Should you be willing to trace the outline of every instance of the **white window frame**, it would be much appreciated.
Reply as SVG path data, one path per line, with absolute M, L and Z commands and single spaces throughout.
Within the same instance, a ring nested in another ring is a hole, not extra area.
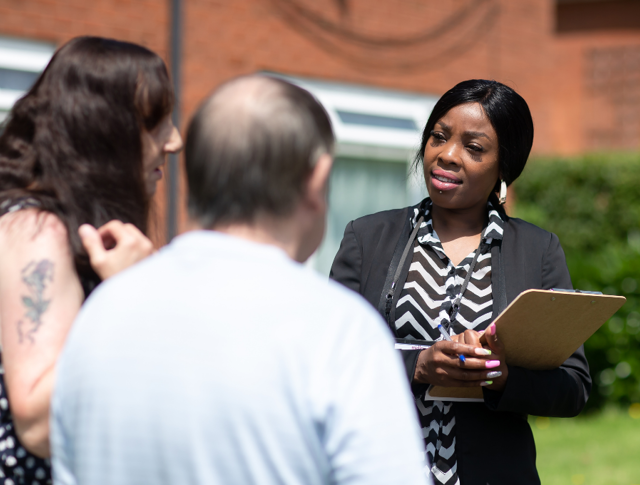
M 420 145 L 422 131 L 439 97 L 435 95 L 412 93 L 345 83 L 330 82 L 269 72 L 263 73 L 284 79 L 307 90 L 317 98 L 328 112 L 336 137 L 335 157 L 368 159 L 407 163 L 411 164 Z M 417 130 L 410 130 L 356 125 L 343 123 L 338 114 L 339 110 L 357 113 L 414 120 Z M 416 199 L 427 195 L 422 178 L 409 174 L 407 188 L 410 199 Z
M 266 72 L 265 74 L 284 79 L 307 90 L 317 98 L 327 111 L 333 126 L 336 138 L 335 157 L 364 159 L 403 163 L 409 167 L 415 156 L 420 144 L 423 129 L 439 96 L 403 92 L 342 83 L 336 83 Z M 412 120 L 416 130 L 344 123 L 337 111 L 345 111 L 350 113 Z M 410 200 L 415 202 L 427 195 L 422 176 L 410 174 L 407 178 L 407 193 Z M 310 268 L 315 267 L 315 255 L 305 265 Z
M 34 41 L 4 37 L 0 37 L 0 68 L 36 73 L 41 72 L 47 65 L 55 51 L 55 46 L 51 43 Z M 0 88 L 0 123 L 13 105 L 26 92 L 23 90 L 4 89 Z
M 311 92 L 323 105 L 329 114 L 336 136 L 336 156 L 343 156 L 405 162 L 413 157 L 419 145 L 422 130 L 439 96 L 416 94 L 349 84 L 328 82 L 273 73 L 266 73 L 287 80 Z M 411 130 L 349 124 L 343 123 L 337 111 L 345 111 L 362 114 L 413 120 L 417 129 Z

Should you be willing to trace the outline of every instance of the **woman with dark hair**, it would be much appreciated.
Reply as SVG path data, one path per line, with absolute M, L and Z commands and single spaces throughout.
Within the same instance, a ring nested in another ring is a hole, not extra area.
M 550 371 L 534 371 L 507 364 L 492 321 L 520 293 L 528 289 L 572 288 L 563 252 L 557 236 L 506 214 L 503 207 L 508 186 L 522 173 L 533 143 L 533 123 L 526 101 L 509 87 L 494 81 L 468 80 L 455 86 L 438 100 L 424 129 L 416 166 L 422 165 L 429 197 L 414 207 L 373 214 L 349 223 L 331 271 L 331 277 L 364 296 L 384 316 L 397 338 L 429 341 L 432 345 L 425 349 L 401 350 L 418 409 L 430 471 L 436 484 L 540 484 L 535 464 L 535 447 L 527 415 L 575 417 L 583 408 L 592 385 L 582 347 L 560 367 Z M 430 399 L 425 392 L 429 384 L 447 387 L 477 387 L 484 397 L 473 402 Z M 479 337 L 484 333 L 487 343 L 483 349 Z
M 48 420 L 55 364 L 73 320 L 90 292 L 103 280 L 150 254 L 154 248 L 145 235 L 150 204 L 167 153 L 181 150 L 182 141 L 169 116 L 173 107 L 173 92 L 164 62 L 154 53 L 138 45 L 94 37 L 80 37 L 61 46 L 29 92 L 14 105 L 0 139 L 0 330 L 4 375 L 0 374 L 0 475 L 4 483 L 50 483 Z

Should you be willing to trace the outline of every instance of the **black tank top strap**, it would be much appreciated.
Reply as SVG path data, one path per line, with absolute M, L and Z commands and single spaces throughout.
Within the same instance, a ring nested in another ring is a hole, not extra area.
M 22 197 L 14 198 L 4 200 L 0 205 L 0 217 L 6 214 L 6 213 L 13 212 L 29 208 L 38 208 L 42 207 L 41 203 L 37 199 L 27 196 Z

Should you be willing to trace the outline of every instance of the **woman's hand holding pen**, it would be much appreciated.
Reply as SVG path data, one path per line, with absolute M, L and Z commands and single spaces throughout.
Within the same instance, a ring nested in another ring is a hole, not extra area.
M 503 377 L 495 372 L 503 364 L 495 356 L 491 350 L 485 349 L 480 345 L 480 334 L 470 330 L 454 338 L 458 341 L 438 341 L 428 349 L 422 351 L 419 355 L 413 381 L 447 387 L 474 387 L 487 385 L 493 390 L 497 379 Z M 458 357 L 463 354 L 466 358 L 464 362 Z

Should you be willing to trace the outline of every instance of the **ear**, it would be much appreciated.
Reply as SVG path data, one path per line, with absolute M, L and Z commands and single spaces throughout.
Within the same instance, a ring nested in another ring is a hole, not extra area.
M 306 192 L 304 196 L 304 200 L 312 210 L 326 210 L 328 186 L 333 160 L 330 154 L 325 153 L 319 157 L 314 168 L 309 176 L 306 187 Z

